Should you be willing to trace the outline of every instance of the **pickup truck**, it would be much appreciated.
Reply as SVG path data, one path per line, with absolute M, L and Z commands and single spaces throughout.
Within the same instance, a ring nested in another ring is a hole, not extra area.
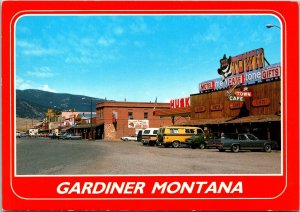
M 223 152 L 227 150 L 231 150 L 233 152 L 238 152 L 241 150 L 263 150 L 266 152 L 271 152 L 273 148 L 274 150 L 276 147 L 276 142 L 271 140 L 261 140 L 252 134 L 248 133 L 243 133 L 239 134 L 231 134 L 222 136 L 221 138 L 216 140 L 216 144 L 217 148 L 220 152 Z

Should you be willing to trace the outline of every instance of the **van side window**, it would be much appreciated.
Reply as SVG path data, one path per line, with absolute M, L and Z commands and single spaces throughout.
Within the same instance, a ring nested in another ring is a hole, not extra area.
M 153 133 L 154 134 L 158 134 L 158 130 L 154 130 Z
M 194 134 L 195 133 L 195 129 L 185 129 L 185 133 L 189 133 Z
M 170 133 L 173 134 L 178 134 L 179 132 L 180 131 L 176 128 L 170 128 Z

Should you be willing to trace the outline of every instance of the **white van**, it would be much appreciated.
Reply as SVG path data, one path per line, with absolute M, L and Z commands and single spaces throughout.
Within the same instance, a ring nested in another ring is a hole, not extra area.
M 147 129 L 143 130 L 142 135 L 142 141 L 143 145 L 147 145 L 154 146 L 156 143 L 157 137 L 157 133 L 159 128 L 145 128 Z

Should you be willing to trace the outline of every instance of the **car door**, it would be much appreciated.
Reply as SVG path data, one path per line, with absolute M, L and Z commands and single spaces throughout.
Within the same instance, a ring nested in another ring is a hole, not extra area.
M 237 136 L 239 137 L 238 138 L 240 143 L 240 149 L 248 149 L 250 148 L 250 144 L 248 138 L 245 136 L 247 135 L 241 134 Z

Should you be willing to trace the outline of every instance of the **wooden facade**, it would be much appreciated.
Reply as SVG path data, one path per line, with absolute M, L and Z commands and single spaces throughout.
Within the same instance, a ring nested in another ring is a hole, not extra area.
M 234 101 L 229 101 L 227 98 L 227 90 L 216 91 L 207 93 L 191 95 L 191 120 L 196 119 L 213 119 L 233 117 L 253 116 L 268 115 L 279 115 L 281 110 L 281 81 L 273 81 L 254 85 L 248 85 L 248 91 L 252 93 L 252 97 L 244 97 L 245 101 L 244 102 Z M 231 95 L 234 95 L 235 91 L 241 91 L 244 86 L 234 89 Z

